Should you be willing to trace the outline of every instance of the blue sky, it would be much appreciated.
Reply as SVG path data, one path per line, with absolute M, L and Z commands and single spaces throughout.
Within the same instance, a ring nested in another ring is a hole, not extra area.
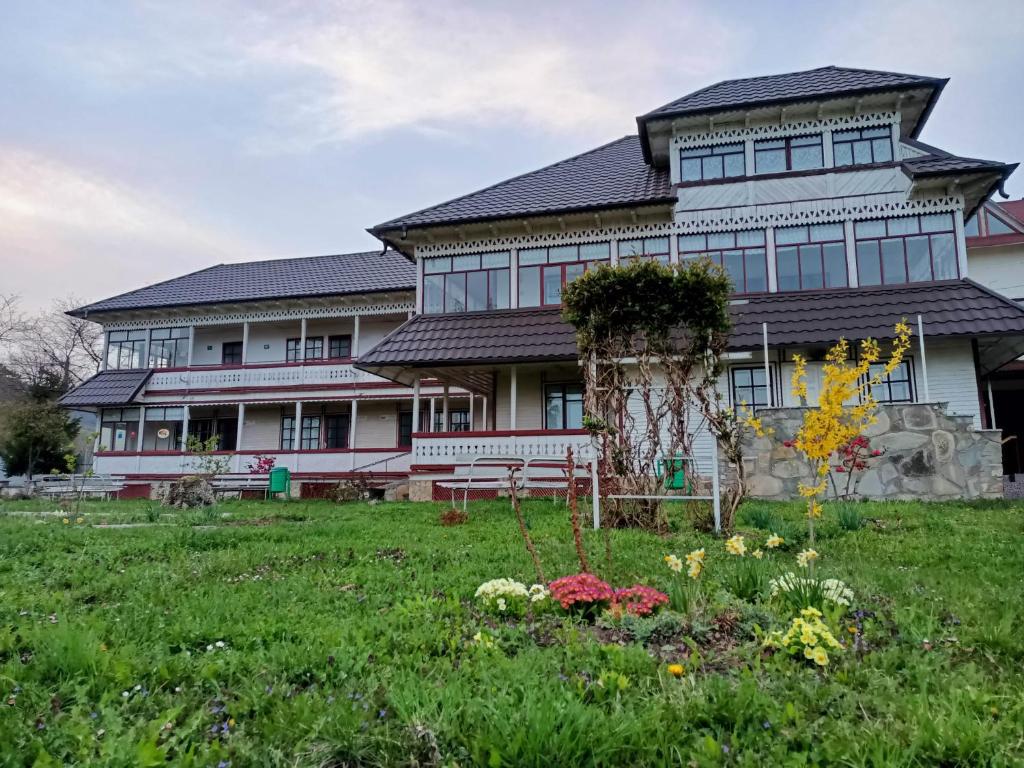
M 373 249 L 368 226 L 550 163 L 635 131 L 634 116 L 713 81 L 835 64 L 951 77 L 922 139 L 957 153 L 1007 161 L 1024 160 L 1019 72 L 1024 71 L 1024 2 L 753 2 L 465 2 L 433 1 L 311 2 L 203 1 L 64 3 L 5 1 L 0 8 L 0 293 L 18 293 L 33 310 L 66 295 L 90 301 L 220 262 Z M 1007 187 L 1014 198 L 1024 196 L 1024 170 Z

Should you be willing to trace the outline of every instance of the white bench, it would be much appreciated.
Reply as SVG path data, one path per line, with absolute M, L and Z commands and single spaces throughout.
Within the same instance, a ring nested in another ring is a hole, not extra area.
M 215 494 L 238 493 L 240 499 L 244 491 L 262 491 L 265 495 L 269 487 L 269 474 L 238 473 L 231 473 L 218 475 L 210 481 Z
M 455 502 L 455 491 L 463 491 L 463 512 L 467 511 L 470 490 L 509 490 L 514 486 L 517 492 L 536 489 L 564 492 L 567 500 L 570 479 L 566 457 L 554 456 L 457 456 L 456 462 L 462 465 L 469 461 L 468 471 L 458 467 L 455 474 L 466 474 L 465 478 L 436 483 L 440 487 L 451 490 L 453 507 Z M 587 463 L 577 463 L 573 473 L 573 480 L 586 479 L 590 477 Z M 499 470 L 497 478 L 490 468 Z M 484 470 L 484 475 L 479 474 L 478 470 Z
M 33 486 L 36 493 L 41 496 L 52 498 L 71 496 L 79 496 L 98 498 L 110 498 L 123 490 L 126 484 L 124 476 L 92 475 L 46 475 L 33 477 Z

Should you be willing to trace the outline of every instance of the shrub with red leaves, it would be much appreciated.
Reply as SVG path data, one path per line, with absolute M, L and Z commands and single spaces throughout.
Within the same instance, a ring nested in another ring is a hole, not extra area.
M 586 573 L 582 573 L 560 578 L 550 583 L 549 588 L 551 598 L 559 603 L 564 610 L 577 610 L 584 613 L 591 613 L 600 608 L 605 607 L 615 601 L 615 594 L 610 585 L 592 574 Z
M 658 610 L 661 606 L 670 603 L 668 595 L 648 586 L 638 584 L 631 587 L 616 590 L 614 594 L 615 603 L 623 607 L 627 613 L 637 616 L 648 616 Z

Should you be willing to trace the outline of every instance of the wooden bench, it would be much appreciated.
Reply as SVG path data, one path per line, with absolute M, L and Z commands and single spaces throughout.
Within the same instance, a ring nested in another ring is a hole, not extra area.
M 229 473 L 215 476 L 210 482 L 215 494 L 237 493 L 240 499 L 245 491 L 261 491 L 265 496 L 269 488 L 269 474 Z
M 48 498 L 60 498 L 70 496 L 80 496 L 94 498 L 109 498 L 118 494 L 126 485 L 124 476 L 94 475 L 46 475 L 33 477 L 33 487 L 36 494 Z
M 534 490 L 550 490 L 560 496 L 564 492 L 567 500 L 570 479 L 565 457 L 553 456 L 487 456 L 483 457 L 457 456 L 456 461 L 462 465 L 469 461 L 468 471 L 464 466 L 457 467 L 456 475 L 466 475 L 450 481 L 437 482 L 438 487 L 451 490 L 453 507 L 456 491 L 463 491 L 463 512 L 467 510 L 470 490 L 509 490 L 514 483 L 516 492 Z M 589 479 L 588 461 L 575 464 L 573 480 Z M 478 470 L 483 470 L 484 474 L 480 475 Z

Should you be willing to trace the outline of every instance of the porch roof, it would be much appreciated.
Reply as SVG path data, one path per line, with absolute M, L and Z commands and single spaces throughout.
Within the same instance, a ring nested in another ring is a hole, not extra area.
M 82 406 L 106 406 L 123 405 L 133 402 L 143 388 L 152 373 L 152 369 L 127 369 L 102 371 L 61 397 L 58 402 L 63 407 L 72 408 Z
M 917 314 L 923 315 L 926 337 L 986 337 L 982 350 L 984 367 L 991 371 L 1018 355 L 1008 346 L 1024 339 L 1024 307 L 972 281 L 967 279 L 905 285 L 757 295 L 734 301 L 730 307 L 733 329 L 728 347 L 733 350 L 754 350 L 762 346 L 762 323 L 767 323 L 771 347 L 830 344 L 842 336 L 851 339 L 891 337 L 894 324 L 904 317 L 912 321 Z M 408 385 L 426 370 L 438 374 L 439 369 L 483 367 L 516 363 L 531 363 L 577 360 L 575 329 L 562 319 L 560 309 L 535 308 L 478 313 L 419 315 L 408 321 L 358 360 L 356 367 Z

